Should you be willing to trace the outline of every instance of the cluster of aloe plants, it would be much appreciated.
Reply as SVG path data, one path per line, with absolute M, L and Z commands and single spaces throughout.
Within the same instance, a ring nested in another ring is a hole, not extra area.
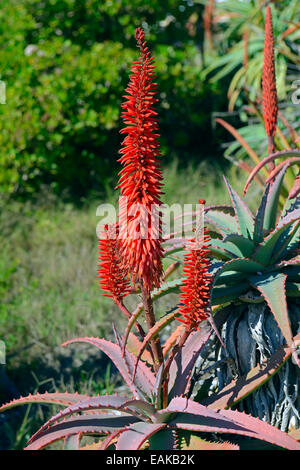
M 160 222 L 153 226 L 152 208 L 161 209 L 162 179 L 159 164 L 159 151 L 155 105 L 154 63 L 146 44 L 143 30 L 139 27 L 135 33 L 141 56 L 133 67 L 123 106 L 124 134 L 120 161 L 122 166 L 118 188 L 127 205 L 120 198 L 119 219 L 114 226 L 104 226 L 99 245 L 100 260 L 99 269 L 100 285 L 128 320 L 123 336 L 113 326 L 115 341 L 94 337 L 83 337 L 67 341 L 64 346 L 75 342 L 93 345 L 112 360 L 127 385 L 127 393 L 92 397 L 66 393 L 46 393 L 16 399 L 0 408 L 2 412 L 26 403 L 45 403 L 61 405 L 63 409 L 47 421 L 30 439 L 26 449 L 38 451 L 60 440 L 64 449 L 130 450 L 147 449 L 160 450 L 175 449 L 179 450 L 283 448 L 300 451 L 298 409 L 293 401 L 289 426 L 283 430 L 281 424 L 270 422 L 268 411 L 251 415 L 247 407 L 247 400 L 265 388 L 291 362 L 298 372 L 300 362 L 297 352 L 299 344 L 297 298 L 299 294 L 299 274 L 297 260 L 299 233 L 299 198 L 296 190 L 290 195 L 280 214 L 279 209 L 283 177 L 289 165 L 289 160 L 278 168 L 269 168 L 269 179 L 254 217 L 243 200 L 226 181 L 232 205 L 206 207 L 204 211 L 208 231 L 198 224 L 188 240 L 176 237 L 175 233 L 163 236 Z M 275 323 L 277 343 L 268 345 L 268 354 L 257 354 L 263 350 L 244 335 L 241 341 L 248 347 L 249 365 L 233 346 L 236 337 L 235 326 L 249 320 L 258 336 L 262 334 L 257 321 L 266 310 Z M 170 293 L 181 294 L 173 308 L 158 319 L 154 301 Z M 141 298 L 134 311 L 129 310 L 124 299 L 131 294 Z M 143 232 L 149 223 L 155 236 L 149 238 L 136 236 L 136 230 Z M 85 436 L 94 437 L 94 444 L 84 442 Z M 171 259 L 168 269 L 164 273 L 162 264 Z M 182 277 L 174 278 L 175 270 L 182 270 Z M 135 204 L 140 204 L 138 214 L 131 211 Z M 218 383 L 212 387 L 214 373 Z M 174 326 L 169 334 L 165 333 L 170 325 Z M 243 403 L 244 412 L 237 408 Z

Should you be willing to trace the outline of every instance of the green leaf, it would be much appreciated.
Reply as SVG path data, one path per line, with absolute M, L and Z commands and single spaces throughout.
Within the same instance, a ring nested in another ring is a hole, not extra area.
M 226 236 L 223 241 L 224 243 L 228 242 L 236 246 L 240 252 L 239 257 L 244 257 L 242 256 L 249 258 L 252 254 L 254 250 L 254 243 L 249 239 L 237 234 L 231 234 L 227 236 Z
M 287 166 L 285 166 L 280 172 L 273 183 L 270 190 L 268 194 L 266 205 L 265 212 L 263 227 L 267 232 L 275 228 L 278 210 L 278 205 L 281 188 L 281 186 Z
M 261 243 L 263 240 L 264 231 L 263 233 L 264 221 L 265 213 L 266 209 L 267 201 L 270 189 L 270 184 L 268 184 L 265 190 L 260 204 L 255 218 L 254 231 L 253 240 L 255 244 Z
M 264 266 L 260 263 L 256 261 L 250 259 L 242 258 L 238 258 L 224 263 L 216 272 L 214 278 L 214 285 L 216 284 L 222 274 L 227 271 L 235 271 L 239 273 L 248 273 L 252 274 L 260 272 L 264 269 Z
M 253 217 L 250 210 L 245 203 L 230 185 L 226 178 L 224 177 L 225 182 L 236 213 L 241 234 L 246 238 L 251 239 L 253 235 L 254 224 Z
M 280 221 L 275 230 L 268 235 L 261 244 L 259 244 L 253 255 L 253 259 L 261 263 L 266 266 L 269 264 L 272 257 L 275 245 L 279 238 L 289 226 L 299 219 L 300 210 L 295 212 L 291 214 Z
M 285 286 L 287 275 L 279 273 L 275 274 L 272 273 L 260 276 L 254 276 L 250 278 L 250 282 L 264 297 L 289 347 L 293 347 L 293 338 L 290 324 L 286 298 Z
M 234 217 L 233 217 L 229 214 L 220 211 L 210 210 L 212 211 L 207 211 L 205 214 L 205 223 L 211 224 L 212 225 L 220 231 L 222 235 L 224 235 L 234 233 L 238 233 L 238 226 L 237 222 Z
M 211 299 L 211 305 L 217 305 L 225 303 L 231 301 L 235 300 L 242 294 L 246 292 L 249 288 L 249 283 L 247 282 L 243 282 L 233 286 L 213 287 Z

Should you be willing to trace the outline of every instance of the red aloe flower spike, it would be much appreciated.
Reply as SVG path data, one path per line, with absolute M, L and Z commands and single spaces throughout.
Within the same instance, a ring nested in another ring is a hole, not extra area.
M 204 228 L 204 243 L 201 247 L 194 238 L 191 240 L 190 251 L 185 254 L 183 271 L 185 275 L 185 279 L 181 288 L 180 303 L 183 305 L 178 309 L 183 318 L 178 318 L 178 320 L 184 323 L 188 329 L 197 329 L 202 320 L 209 318 L 210 299 L 210 295 L 212 283 L 212 275 L 208 272 L 211 265 L 209 255 L 209 243 L 210 239 L 208 235 L 208 231 Z
M 268 135 L 268 150 L 269 154 L 275 151 L 274 137 L 276 132 L 278 109 L 276 83 L 274 49 L 274 41 L 272 21 L 272 15 L 270 6 L 267 6 L 266 12 L 265 27 L 264 66 L 263 64 L 262 84 L 263 112 L 264 121 L 267 137 Z
M 102 294 L 105 296 L 112 297 L 116 303 L 120 303 L 121 299 L 130 293 L 131 289 L 127 274 L 122 267 L 120 261 L 119 241 L 117 235 L 114 231 L 112 226 L 105 225 L 99 241 L 99 258 L 100 262 L 98 263 L 99 269 L 98 268 L 99 286 L 108 294 Z
M 162 176 L 158 158 L 160 154 L 159 149 L 156 116 L 154 105 L 157 100 L 155 96 L 156 85 L 153 81 L 154 71 L 153 59 L 146 45 L 144 31 L 137 27 L 135 36 L 141 53 L 139 60 L 134 63 L 130 77 L 130 82 L 126 90 L 126 101 L 122 104 L 123 110 L 122 116 L 125 126 L 120 132 L 127 134 L 122 143 L 120 163 L 124 166 L 120 172 L 119 187 L 121 191 L 120 212 L 120 236 L 122 244 L 122 257 L 125 269 L 132 275 L 133 283 L 140 282 L 149 292 L 153 286 L 159 287 L 162 274 L 161 220 L 159 209 L 162 204 L 160 200 L 162 183 Z

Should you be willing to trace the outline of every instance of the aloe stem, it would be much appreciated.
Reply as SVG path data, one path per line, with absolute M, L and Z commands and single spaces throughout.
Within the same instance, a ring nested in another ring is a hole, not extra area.
M 148 330 L 155 326 L 156 321 L 154 313 L 152 300 L 151 295 L 148 289 L 141 283 L 141 289 L 142 299 Z M 154 358 L 154 367 L 156 374 L 160 367 L 164 363 L 162 348 L 159 336 L 157 336 L 151 340 L 150 345 Z

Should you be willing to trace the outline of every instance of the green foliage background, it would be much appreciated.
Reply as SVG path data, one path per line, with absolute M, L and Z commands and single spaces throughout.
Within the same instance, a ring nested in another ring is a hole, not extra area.
M 192 13 L 202 12 L 203 6 L 173 0 L 149 2 L 145 0 L 48 0 L 10 0 L 0 6 L 0 78 L 5 81 L 7 92 L 6 105 L 0 106 L 0 192 L 22 195 L 34 192 L 43 184 L 49 184 L 60 194 L 65 188 L 74 196 L 82 196 L 89 192 L 102 190 L 109 183 L 116 166 L 121 139 L 119 135 L 122 94 L 127 83 L 131 64 L 138 56 L 134 38 L 135 27 L 143 25 L 156 60 L 158 85 L 160 91 L 158 108 L 160 119 L 162 154 L 166 162 L 179 155 L 181 160 L 200 160 L 215 153 L 215 149 L 212 145 L 210 111 L 226 100 L 218 84 L 211 85 L 201 79 L 202 62 L 201 57 L 201 30 L 196 40 L 187 24 Z

